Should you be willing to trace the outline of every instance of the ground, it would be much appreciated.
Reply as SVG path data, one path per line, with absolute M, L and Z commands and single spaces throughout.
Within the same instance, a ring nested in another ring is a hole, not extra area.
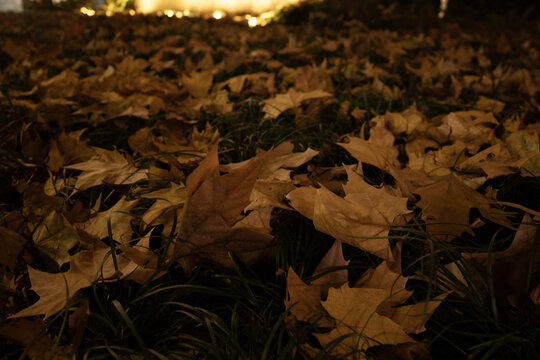
M 78 12 L 32 12 L 0 15 L 0 280 L 0 345 L 2 358 L 237 359 L 430 359 L 533 359 L 538 357 L 539 311 L 540 133 L 540 45 L 537 24 L 528 17 L 519 24 L 490 15 L 481 20 L 453 15 L 439 22 L 436 9 L 386 8 L 357 10 L 325 3 L 292 9 L 264 27 L 251 27 L 230 17 L 217 21 L 206 16 L 175 18 L 123 14 L 86 16 Z

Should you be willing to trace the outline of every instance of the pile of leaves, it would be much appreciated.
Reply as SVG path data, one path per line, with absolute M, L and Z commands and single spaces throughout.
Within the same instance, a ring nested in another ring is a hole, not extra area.
M 127 358 L 318 358 L 535 358 L 540 298 L 538 232 L 540 201 L 540 42 L 524 30 L 498 35 L 483 27 L 464 30 L 453 24 L 428 30 L 372 28 L 352 19 L 335 28 L 324 13 L 314 11 L 307 23 L 253 28 L 230 21 L 123 16 L 86 18 L 70 13 L 0 15 L 1 159 L 0 194 L 0 335 L 6 358 L 59 359 L 83 356 Z

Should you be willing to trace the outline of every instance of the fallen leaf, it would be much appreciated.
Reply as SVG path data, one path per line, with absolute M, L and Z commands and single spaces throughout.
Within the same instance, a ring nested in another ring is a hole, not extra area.
M 538 231 L 538 224 L 533 223 L 529 214 L 525 214 L 512 242 L 510 246 L 506 250 L 492 253 L 462 253 L 463 258 L 476 270 L 475 280 L 481 289 L 484 282 L 492 282 L 497 303 L 499 306 L 509 304 L 517 308 L 521 308 L 524 300 L 528 298 L 527 287 L 528 277 L 534 279 L 540 268 L 540 252 L 535 247 L 535 236 Z M 449 267 L 457 279 L 464 279 L 458 267 Z M 469 286 L 462 280 L 464 282 L 463 286 Z M 489 279 L 488 277 L 489 271 L 491 274 Z M 491 270 L 489 267 L 491 261 Z
M 391 166 L 399 166 L 398 156 L 398 152 L 394 147 L 382 146 L 374 144 L 360 138 L 354 137 L 349 137 L 349 143 L 338 143 L 338 145 L 342 147 L 361 163 L 364 163 L 372 165 L 384 170 Z
M 453 174 L 442 176 L 435 176 L 431 177 L 422 172 L 401 170 L 392 172 L 401 190 L 406 194 L 411 193 L 418 194 L 420 198 L 416 205 L 422 209 L 422 218 L 426 224 L 426 230 L 431 234 L 444 240 L 449 241 L 467 231 L 472 232 L 469 220 L 469 213 L 472 208 L 476 208 L 486 219 L 505 226 L 510 226 L 509 222 L 504 216 L 504 211 L 493 208 L 485 196 L 467 186 Z
M 89 160 L 76 164 L 65 166 L 66 169 L 79 170 L 83 172 L 77 177 L 77 181 L 75 185 L 77 191 L 82 191 L 92 187 L 106 183 L 119 185 L 120 184 L 126 185 L 135 183 L 148 178 L 147 172 L 143 170 L 139 169 L 128 163 L 127 159 L 117 152 L 113 151 L 100 150 L 96 156 Z
M 98 239 L 90 237 L 90 241 L 85 241 L 85 245 L 89 249 L 81 251 L 70 257 L 70 268 L 67 272 L 59 273 L 49 273 L 37 270 L 29 266 L 28 273 L 32 285 L 31 289 L 39 296 L 39 300 L 32 305 L 10 316 L 9 318 L 17 318 L 44 314 L 46 319 L 63 309 L 74 297 L 78 291 L 91 285 L 97 281 L 114 280 L 118 278 L 128 278 L 140 267 L 121 254 L 116 256 L 116 267 L 110 253 L 111 248 L 102 243 Z M 146 278 L 150 277 L 149 273 Z
M 291 267 L 287 271 L 287 296 L 285 300 L 286 309 L 290 309 L 291 315 L 298 320 L 316 324 L 317 326 L 324 327 L 334 326 L 334 322 L 330 319 L 326 315 L 321 305 L 321 298 L 326 298 L 328 291 L 331 287 L 337 288 L 344 284 L 348 279 L 348 274 L 346 269 L 340 270 L 335 270 L 334 267 L 345 267 L 350 263 L 343 258 L 341 242 L 336 240 L 314 271 L 313 277 L 316 278 L 308 285 L 304 283 Z
M 137 204 L 138 200 L 133 200 L 129 201 L 123 196 L 114 206 L 107 210 L 96 214 L 84 223 L 77 224 L 77 227 L 80 228 L 95 237 L 101 239 L 109 236 L 108 225 L 110 221 L 111 234 L 115 240 L 123 244 L 128 243 L 131 239 L 132 230 L 131 223 L 132 216 L 129 211 Z
M 388 296 L 386 290 L 367 288 L 351 288 L 346 284 L 338 289 L 330 288 L 327 300 L 320 303 L 324 308 L 336 321 L 336 328 L 328 333 L 314 334 L 323 347 L 338 338 L 345 336 L 332 350 L 332 354 L 336 356 L 355 353 L 380 344 L 395 344 L 415 342 L 399 325 L 386 316 L 378 315 L 377 310 L 378 306 L 386 301 Z
M 208 95 L 213 82 L 213 71 L 209 70 L 208 71 L 194 72 L 189 75 L 183 74 L 182 77 L 182 83 L 186 89 L 192 96 L 196 98 L 200 98 Z
M 295 108 L 300 105 L 303 101 L 320 98 L 331 97 L 331 94 L 322 90 L 315 90 L 307 92 L 298 92 L 291 88 L 286 94 L 279 94 L 272 98 L 264 101 L 264 106 L 262 111 L 266 114 L 265 116 L 270 119 L 278 117 L 282 113 L 287 110 Z
M 406 205 L 407 199 L 391 195 L 384 189 L 378 189 L 365 183 L 361 176 L 347 169 L 348 181 L 343 187 L 346 194 L 343 199 L 323 187 L 317 189 L 313 187 L 305 187 L 294 190 L 287 195 L 292 207 L 308 218 L 312 219 L 316 229 L 330 235 L 343 242 L 360 248 L 389 261 L 393 258 L 389 243 L 386 237 L 396 217 L 409 213 Z
M 289 142 L 284 142 L 271 150 L 262 165 L 250 196 L 250 203 L 243 211 L 247 211 L 269 206 L 290 209 L 290 207 L 284 202 L 286 194 L 293 190 L 294 186 L 291 177 L 291 171 L 287 168 L 294 168 L 299 166 L 312 159 L 318 152 L 310 148 L 303 152 L 292 153 L 294 145 Z M 220 165 L 220 170 L 226 172 L 238 169 L 247 164 L 250 160 L 237 163 Z
M 175 257 L 179 259 L 185 271 L 189 273 L 197 261 L 201 259 L 214 261 L 226 266 L 231 266 L 229 252 L 238 256 L 242 259 L 249 262 L 268 249 L 272 241 L 269 224 L 270 218 L 268 209 L 255 210 L 246 217 L 242 214 L 243 209 L 249 204 L 249 197 L 265 159 L 271 152 L 266 153 L 253 159 L 243 166 L 224 175 L 219 175 L 219 166 L 216 145 L 193 173 L 188 177 L 186 182 L 187 204 L 185 205 L 178 237 L 175 248 Z M 249 223 L 250 217 L 254 218 L 261 216 L 259 224 Z
M 63 216 L 53 211 L 33 230 L 32 238 L 38 250 L 46 256 L 57 263 L 60 266 L 69 261 L 69 250 L 76 246 L 78 244 L 79 240 L 76 230 L 67 222 Z

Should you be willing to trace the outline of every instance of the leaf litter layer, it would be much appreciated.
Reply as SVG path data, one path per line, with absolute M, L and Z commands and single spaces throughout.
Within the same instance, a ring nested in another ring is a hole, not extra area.
M 233 22 L 122 16 L 87 18 L 68 13 L 0 15 L 1 143 L 0 270 L 1 288 L 0 343 L 6 358 L 56 359 L 73 358 L 282 358 L 403 358 L 535 358 L 540 298 L 538 236 L 540 185 L 539 108 L 540 78 L 538 39 L 523 31 L 497 35 L 477 26 L 464 30 L 451 23 L 425 31 L 368 26 L 354 19 L 335 26 L 327 14 L 312 7 L 310 21 L 295 25 L 276 24 L 254 29 Z M 396 15 L 389 9 L 380 16 L 388 22 Z

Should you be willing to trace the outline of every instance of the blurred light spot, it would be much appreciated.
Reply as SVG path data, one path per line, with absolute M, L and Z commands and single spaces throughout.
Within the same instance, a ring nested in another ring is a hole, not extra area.
M 252 17 L 248 20 L 248 24 L 250 27 L 254 27 L 258 25 L 258 19 L 256 17 Z
M 447 9 L 448 4 L 448 0 L 440 0 L 440 9 L 438 14 L 438 18 L 441 19 L 443 19 L 445 15 L 445 13 Z
M 223 18 L 224 17 L 224 13 L 222 11 L 218 10 L 217 10 L 215 11 L 214 11 L 212 15 L 214 19 L 217 19 L 218 20 Z

